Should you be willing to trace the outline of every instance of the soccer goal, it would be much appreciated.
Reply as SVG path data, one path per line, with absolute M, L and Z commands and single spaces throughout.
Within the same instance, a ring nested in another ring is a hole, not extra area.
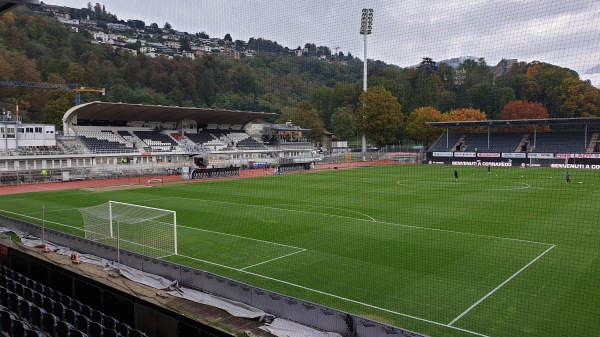
M 113 201 L 109 201 L 103 204 L 79 209 L 83 218 L 85 235 L 87 239 L 104 243 L 145 255 L 155 257 L 163 257 L 177 254 L 176 212 L 174 211 Z
M 530 160 L 530 167 L 552 167 L 553 164 L 565 164 L 569 163 L 567 158 L 545 157 L 531 157 Z

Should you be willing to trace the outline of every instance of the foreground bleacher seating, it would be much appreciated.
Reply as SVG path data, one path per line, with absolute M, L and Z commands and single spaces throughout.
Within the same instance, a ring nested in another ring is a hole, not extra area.
M 42 284 L 25 277 L 4 266 L 0 266 L 0 330 L 9 336 L 64 337 L 107 337 L 146 336 L 146 334 L 123 323 L 70 297 L 52 289 Z

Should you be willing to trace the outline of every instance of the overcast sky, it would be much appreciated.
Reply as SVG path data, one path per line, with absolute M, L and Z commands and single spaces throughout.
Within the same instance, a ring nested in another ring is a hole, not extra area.
M 593 84 L 600 88 L 600 0 L 361 0 L 167 0 L 96 0 L 108 10 L 122 20 L 137 19 L 162 26 L 168 21 L 174 29 L 191 33 L 204 31 L 212 37 L 223 38 L 228 32 L 234 39 L 247 40 L 251 37 L 273 40 L 286 47 L 293 48 L 309 43 L 331 47 L 363 59 L 363 37 L 359 34 L 362 8 L 374 8 L 373 31 L 368 37 L 368 58 L 380 60 L 403 67 L 418 64 L 424 56 L 437 61 L 462 56 L 484 57 L 489 65 L 495 65 L 503 58 L 515 58 L 521 61 L 542 61 L 577 70 L 583 79 L 591 79 Z M 87 0 L 44 0 L 48 4 L 81 8 L 87 6 Z M 589 73 L 594 68 L 596 73 Z

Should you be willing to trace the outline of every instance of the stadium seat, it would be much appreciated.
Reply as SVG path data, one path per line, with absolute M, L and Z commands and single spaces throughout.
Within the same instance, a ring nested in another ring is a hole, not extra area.
M 121 337 L 123 336 L 116 331 L 117 330 L 111 329 L 106 329 L 106 327 L 103 331 L 103 337 Z
M 33 329 L 32 325 L 27 322 L 28 321 L 17 319 L 15 319 L 12 323 L 12 334 L 9 336 L 24 336 L 26 335 L 26 331 L 31 330 Z
M 35 283 L 34 288 L 34 290 L 38 292 L 39 293 L 43 294 L 44 292 L 45 286 L 41 283 L 37 282 L 39 283 Z
M 72 301 L 71 297 L 67 296 L 68 295 L 61 294 L 61 298 L 60 301 L 66 308 L 70 308 L 71 307 L 71 303 Z
M 57 291 L 53 291 L 51 297 L 55 302 L 61 302 L 62 298 L 62 294 L 61 293 Z
M 34 291 L 33 291 L 32 301 L 35 305 L 39 307 L 43 307 L 43 302 L 44 296 L 38 292 Z
M 50 313 L 53 311 L 54 302 L 51 298 L 43 296 L 42 298 L 43 300 L 42 308 L 46 311 Z
M 28 287 L 25 287 L 23 290 L 23 295 L 22 295 L 25 299 L 29 301 L 33 301 L 33 298 L 34 290 Z
M 89 323 L 88 332 L 88 336 L 91 337 L 104 337 L 104 332 L 103 334 L 104 329 L 100 323 L 96 322 L 91 322 Z
M 42 314 L 42 319 L 43 323 L 42 330 L 43 331 L 53 336 L 56 334 L 57 325 L 58 321 L 58 318 L 52 314 L 47 312 Z
M 15 315 L 10 312 L 8 308 L 4 307 L 0 308 L 0 323 L 2 330 L 2 331 L 6 332 L 10 335 L 12 332 L 12 327 L 13 321 L 17 319 Z
M 131 329 L 129 332 L 129 337 L 146 337 L 146 334 L 142 332 L 139 330 L 135 329 Z
M 43 314 L 46 313 L 45 310 L 35 305 L 31 307 L 30 316 L 30 322 L 35 326 L 39 328 L 43 327 Z
M 6 306 L 8 305 L 8 294 L 11 293 L 7 288 L 3 287 L 1 288 L 0 289 L 0 304 Z
M 59 320 L 56 325 L 56 335 L 59 336 L 70 336 L 71 332 L 75 330 L 74 326 L 70 324 L 65 321 Z
M 70 308 L 75 311 L 77 312 L 81 312 L 81 308 L 83 305 L 82 303 L 76 300 L 72 300 L 70 304 Z
M 29 321 L 30 319 L 30 315 L 32 303 L 23 298 L 20 298 L 18 303 L 19 305 L 19 310 L 17 313 L 21 318 L 26 320 Z
M 63 305 L 59 302 L 54 301 L 52 309 L 52 313 L 60 319 L 64 319 L 64 311 L 65 309 Z
M 106 329 L 116 329 L 117 322 L 112 316 L 108 316 L 104 315 L 103 320 L 103 324 Z
M 88 335 L 83 332 L 79 331 L 81 330 L 72 330 L 69 336 L 70 337 L 88 337 Z
M 32 329 L 33 330 L 27 330 L 26 333 L 25 337 L 47 337 L 49 336 L 40 331 Z
M 86 305 L 82 304 L 81 307 L 81 309 L 79 311 L 80 314 L 86 317 L 91 317 L 92 308 Z
M 77 315 L 76 318 L 76 325 L 75 325 L 77 329 L 87 334 L 88 333 L 90 321 L 89 320 L 86 316 L 82 315 Z
M 126 324 L 121 322 L 117 322 L 116 326 L 116 330 L 118 333 L 124 337 L 129 337 L 129 331 L 132 329 Z
M 64 314 L 63 319 L 67 322 L 75 326 L 77 317 L 79 314 L 73 310 L 71 309 L 66 308 L 64 311 Z
M 92 310 L 91 315 L 89 317 L 91 321 L 96 322 L 102 325 L 104 320 L 104 314 L 101 312 L 97 310 Z
M 19 312 L 19 301 L 21 298 L 21 297 L 14 293 L 9 293 L 8 300 L 8 308 L 12 311 L 16 313 L 17 312 Z

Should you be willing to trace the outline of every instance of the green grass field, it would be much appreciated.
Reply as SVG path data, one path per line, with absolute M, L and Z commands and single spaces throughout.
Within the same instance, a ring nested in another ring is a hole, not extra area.
M 76 208 L 96 205 L 112 200 L 177 211 L 179 255 L 165 258 L 171 261 L 210 271 L 254 285 L 342 310 L 432 336 L 598 336 L 600 332 L 600 172 L 577 170 L 571 172 L 571 184 L 565 182 L 565 170 L 534 168 L 493 168 L 490 174 L 485 167 L 458 167 L 459 181 L 453 179 L 454 166 L 390 165 L 376 167 L 174 185 L 106 192 L 76 190 L 0 196 L 0 213 L 39 223 L 44 206 L 46 226 L 81 236 L 82 218 Z

